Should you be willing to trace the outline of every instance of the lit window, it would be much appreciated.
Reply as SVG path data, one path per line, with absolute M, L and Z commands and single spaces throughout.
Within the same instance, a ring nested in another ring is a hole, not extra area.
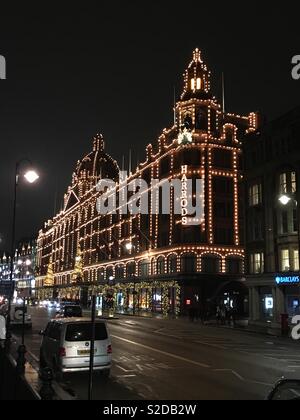
M 193 79 L 195 78 L 191 79 L 191 88 L 194 92 L 195 88 L 195 79 Z
M 280 175 L 279 184 L 279 193 L 282 194 L 288 194 L 293 193 L 293 194 L 297 192 L 297 176 L 296 172 L 291 172 L 283 173 Z
M 298 212 L 297 208 L 294 208 L 293 211 L 293 232 L 297 232 L 298 230 Z
M 285 272 L 290 271 L 290 262 L 289 253 L 289 249 L 285 249 L 281 250 L 281 271 Z
M 296 174 L 297 173 L 293 172 L 291 174 L 291 179 L 292 193 L 296 193 L 297 191 L 297 181 Z
M 265 254 L 261 253 L 250 254 L 250 270 L 251 274 L 262 274 L 264 271 L 264 255 Z
M 299 253 L 298 249 L 294 249 L 293 252 L 293 261 L 294 271 L 299 271 Z
M 200 90 L 201 88 L 201 79 L 199 78 L 197 78 L 197 90 Z
M 259 184 L 258 184 L 251 186 L 249 189 L 249 205 L 251 206 L 255 206 L 261 204 L 262 200 L 261 193 L 261 185 Z
M 282 194 L 286 194 L 288 192 L 287 187 L 287 175 L 288 174 L 284 173 L 280 175 L 280 185 L 279 189 L 280 189 L 279 193 Z

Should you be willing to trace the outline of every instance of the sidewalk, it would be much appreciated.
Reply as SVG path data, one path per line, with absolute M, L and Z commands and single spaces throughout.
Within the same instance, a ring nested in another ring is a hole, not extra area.
M 181 328 L 186 328 L 187 326 L 195 328 L 199 327 L 209 327 L 221 329 L 226 330 L 236 331 L 253 334 L 260 335 L 268 337 L 279 338 L 283 340 L 291 341 L 296 342 L 289 336 L 282 336 L 281 331 L 276 329 L 272 329 L 267 325 L 264 326 L 254 325 L 243 326 L 238 323 L 243 324 L 243 320 L 237 321 L 235 325 L 219 325 L 216 320 L 210 320 L 203 323 L 199 320 L 191 321 L 188 316 L 183 316 L 175 318 L 174 316 L 164 317 L 162 315 L 152 314 L 137 314 L 134 316 L 131 314 L 115 314 L 120 319 L 125 318 L 137 321 L 140 320 L 154 320 L 159 321 L 163 324 L 165 323 L 166 325 Z M 298 342 L 300 345 L 300 340 Z
M 123 318 L 126 318 L 137 321 L 140 320 L 147 320 L 160 321 L 168 325 L 176 326 L 179 328 L 186 328 L 187 325 L 195 327 L 210 327 L 230 330 L 253 334 L 261 335 L 269 337 L 278 338 L 291 341 L 293 339 L 289 336 L 282 336 L 280 329 L 272 329 L 267 325 L 248 325 L 243 326 L 245 319 L 237 320 L 235 325 L 222 325 L 218 324 L 216 320 L 213 319 L 206 321 L 203 323 L 199 320 L 191 321 L 189 317 L 185 316 L 175 317 L 174 315 L 170 315 L 166 317 L 161 314 L 157 314 L 141 312 L 134 315 L 131 313 L 115 313 L 114 318 L 109 318 L 104 316 L 103 319 L 110 320 L 119 320 Z M 84 310 L 85 314 L 89 315 L 91 310 Z M 299 342 L 300 345 L 300 339 Z

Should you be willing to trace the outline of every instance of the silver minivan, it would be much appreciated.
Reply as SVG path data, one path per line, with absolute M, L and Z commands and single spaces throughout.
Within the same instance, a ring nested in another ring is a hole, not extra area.
M 92 333 L 92 324 L 90 319 L 80 318 L 81 319 L 70 318 L 66 319 L 60 319 L 49 322 L 45 330 L 40 332 L 43 338 L 40 349 L 40 368 L 48 367 L 54 370 L 57 379 L 61 379 L 64 373 L 83 372 L 89 370 Z M 95 328 L 95 344 L 94 371 L 102 371 L 103 377 L 109 378 L 112 360 L 112 349 L 111 342 L 106 322 L 97 320 Z

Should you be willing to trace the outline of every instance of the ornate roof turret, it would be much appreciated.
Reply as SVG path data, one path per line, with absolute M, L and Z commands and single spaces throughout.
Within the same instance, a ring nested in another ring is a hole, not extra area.
M 181 100 L 188 100 L 194 98 L 203 99 L 207 99 L 212 97 L 210 90 L 210 81 L 211 73 L 208 69 L 206 65 L 202 60 L 201 56 L 201 52 L 198 48 L 193 51 L 193 58 L 186 71 L 184 75 L 184 90 L 181 96 Z
M 102 178 L 108 178 L 113 180 L 117 180 L 119 175 L 119 168 L 117 162 L 110 156 L 104 151 L 105 147 L 103 136 L 101 134 L 97 134 L 93 140 L 93 151 L 87 155 L 80 161 L 78 161 L 75 174 L 74 175 L 76 180 L 91 181 L 96 182 Z

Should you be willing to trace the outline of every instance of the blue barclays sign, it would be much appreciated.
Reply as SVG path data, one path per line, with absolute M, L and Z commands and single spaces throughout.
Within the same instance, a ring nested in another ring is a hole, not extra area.
M 300 284 L 300 277 L 299 275 L 297 276 L 277 276 L 275 279 L 276 284 L 279 285 L 299 284 Z

